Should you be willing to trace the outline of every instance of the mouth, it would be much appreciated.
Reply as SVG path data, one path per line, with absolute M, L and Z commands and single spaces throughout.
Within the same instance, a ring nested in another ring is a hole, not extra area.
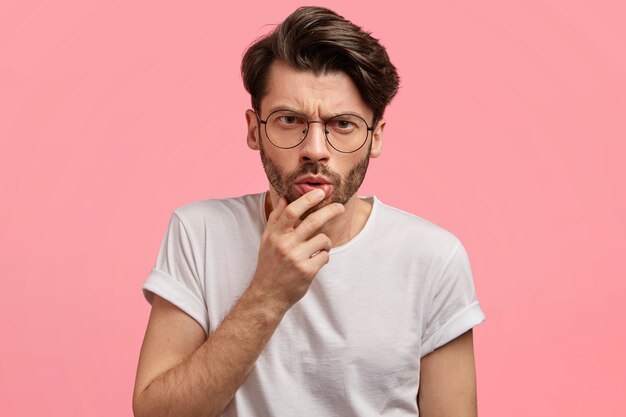
M 302 194 L 304 194 L 314 189 L 321 189 L 325 192 L 326 198 L 330 194 L 333 188 L 332 183 L 323 177 L 318 177 L 309 176 L 298 179 L 295 184 Z
M 330 184 L 330 181 L 323 177 L 306 176 L 308 177 L 304 177 L 297 180 L 296 181 L 297 184 L 304 183 L 320 185 L 321 184 Z

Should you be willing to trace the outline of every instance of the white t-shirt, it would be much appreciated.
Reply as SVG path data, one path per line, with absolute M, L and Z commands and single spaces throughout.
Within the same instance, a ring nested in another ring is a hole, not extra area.
M 460 241 L 450 232 L 421 218 L 381 203 L 375 196 L 371 196 L 372 210 L 364 228 L 350 242 L 330 250 L 330 261 L 318 273 L 306 295 L 288 311 L 223 416 L 418 416 L 417 397 L 420 373 L 420 358 L 484 321 L 485 317 L 477 301 L 468 256 Z M 263 211 L 266 192 L 221 200 L 214 199 L 190 203 L 174 210 L 154 268 L 143 285 L 144 296 L 151 303 L 153 292 L 170 301 L 197 321 L 210 336 L 249 284 L 255 272 L 261 235 L 267 222 Z

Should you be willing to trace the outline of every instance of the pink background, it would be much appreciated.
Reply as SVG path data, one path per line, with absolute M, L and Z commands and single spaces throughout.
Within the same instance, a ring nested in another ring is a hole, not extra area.
M 373 161 L 361 194 L 376 194 L 382 201 L 419 215 L 457 234 L 470 254 L 478 296 L 488 319 L 475 330 L 480 416 L 623 416 L 626 367 L 624 360 L 626 273 L 626 210 L 624 157 L 626 153 L 626 11 L 621 1 L 456 1 L 428 2 L 323 2 L 373 33 L 387 48 L 402 77 L 402 89 L 389 109 L 383 157 Z M 150 309 L 140 288 L 153 265 L 172 210 L 190 201 L 262 191 L 267 184 L 257 155 L 245 146 L 244 110 L 250 105 L 239 76 L 240 57 L 249 43 L 294 10 L 296 2 L 203 2 L 105 1 L 14 1 L 0 4 L 0 252 L 3 266 L 0 293 L 0 416 L 131 416 L 131 396 L 139 350 Z

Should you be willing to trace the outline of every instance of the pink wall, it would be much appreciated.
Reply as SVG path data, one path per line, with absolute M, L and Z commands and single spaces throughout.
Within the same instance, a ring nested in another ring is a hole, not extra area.
M 623 2 L 531 1 L 458 1 L 428 2 L 323 2 L 374 33 L 386 46 L 402 77 L 402 90 L 388 111 L 384 156 L 373 161 L 361 194 L 375 193 L 383 201 L 433 221 L 455 233 L 464 242 L 472 262 L 477 292 L 488 320 L 475 330 L 480 416 L 614 416 L 626 413 L 622 396 L 625 379 L 626 211 L 624 158 L 626 154 L 626 31 Z M 249 106 L 238 72 L 240 56 L 247 45 L 294 9 L 294 2 L 272 1 L 243 6 L 238 2 L 178 2 L 176 7 L 150 1 L 17 1 L 0 3 L 0 252 L 3 266 L 0 288 L 0 416 L 131 416 L 131 396 L 138 354 L 149 311 L 139 288 L 152 267 L 172 209 L 190 201 L 260 191 L 267 184 L 256 153 L 246 149 L 243 111 Z

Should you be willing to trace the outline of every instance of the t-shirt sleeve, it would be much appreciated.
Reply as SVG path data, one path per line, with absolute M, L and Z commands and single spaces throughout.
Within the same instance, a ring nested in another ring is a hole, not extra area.
M 193 247 L 192 242 L 186 228 L 179 216 L 174 212 L 171 217 L 169 225 L 160 247 L 155 266 L 151 271 L 142 287 L 143 295 L 148 302 L 152 304 L 154 293 L 175 305 L 199 323 L 207 335 L 209 327 L 208 313 L 200 274 L 198 273 L 197 258 L 193 251 L 199 249 Z
M 425 313 L 427 318 L 425 329 L 422 336 L 422 349 L 421 356 L 424 356 L 454 339 L 485 320 L 485 316 L 477 300 L 470 263 L 466 250 L 459 241 L 446 261 L 434 284 L 432 296 L 429 307 Z

